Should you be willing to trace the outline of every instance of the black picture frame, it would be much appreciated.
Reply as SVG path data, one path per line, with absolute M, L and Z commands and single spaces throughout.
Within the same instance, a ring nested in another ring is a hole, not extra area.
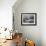
M 37 24 L 37 13 L 21 13 L 21 25 L 28 26 L 36 26 Z

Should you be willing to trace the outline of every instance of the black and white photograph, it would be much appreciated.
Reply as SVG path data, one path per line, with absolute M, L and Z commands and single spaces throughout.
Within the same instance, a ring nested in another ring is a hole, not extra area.
M 21 16 L 21 25 L 36 25 L 37 21 L 36 16 L 38 15 L 35 13 L 22 13 Z

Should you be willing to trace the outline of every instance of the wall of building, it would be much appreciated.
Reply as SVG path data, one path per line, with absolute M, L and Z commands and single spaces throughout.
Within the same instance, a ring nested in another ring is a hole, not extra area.
M 15 31 L 18 30 L 18 32 L 22 32 L 23 34 L 23 36 L 26 40 L 26 38 L 29 39 L 34 40 L 36 45 L 37 46 L 41 46 L 41 33 L 40 26 L 40 22 L 41 16 L 40 18 L 41 14 L 41 1 L 39 0 L 22 0 L 24 1 L 19 4 L 21 5 L 17 5 L 19 6 L 13 8 L 14 19 L 15 21 L 14 20 L 15 27 Z M 37 25 L 35 26 L 22 26 L 21 23 L 21 13 L 37 13 Z M 14 6 L 16 6 L 15 4 Z M 19 2 L 19 1 L 18 0 L 18 2 Z
M 41 3 L 41 15 L 40 24 L 41 22 L 40 26 L 41 32 L 41 36 L 42 46 L 46 46 L 46 0 L 42 0 Z
M 7 29 L 7 32 L 4 31 L 4 27 L 9 29 L 10 30 L 11 30 L 13 25 L 11 24 L 13 23 L 12 18 L 12 14 L 13 16 L 12 11 L 12 7 L 16 1 L 17 0 L 0 0 L 0 31 L 1 35 L 0 33 L 0 38 L 6 38 L 4 37 L 10 35 L 10 33 Z M 7 38 L 9 38 L 8 36 Z M 1 29 L 1 27 L 2 27 L 2 28 Z M 2 32 L 2 33 L 1 34 L 1 32 Z
M 12 7 L 16 1 L 17 0 L 0 0 L 0 27 L 8 27 L 6 28 L 12 29 Z

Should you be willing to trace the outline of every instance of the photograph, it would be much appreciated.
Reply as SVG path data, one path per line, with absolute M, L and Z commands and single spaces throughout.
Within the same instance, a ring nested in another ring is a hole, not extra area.
M 36 16 L 38 15 L 35 13 L 21 13 L 21 25 L 36 25 L 37 21 Z
M 46 0 L 0 0 L 0 46 L 46 46 Z

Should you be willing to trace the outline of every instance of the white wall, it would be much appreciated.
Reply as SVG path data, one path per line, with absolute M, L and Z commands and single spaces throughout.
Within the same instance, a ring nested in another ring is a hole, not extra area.
M 24 38 L 28 37 L 27 38 L 35 41 L 36 46 L 41 46 L 41 36 L 40 23 L 41 10 L 41 1 L 39 0 L 23 0 L 22 4 L 21 2 L 19 6 L 18 4 L 18 6 L 13 8 L 14 15 L 15 23 L 14 21 L 15 26 L 15 30 L 18 30 L 18 32 L 22 32 L 24 36 Z M 21 13 L 37 13 L 37 25 L 35 26 L 22 26 L 21 23 Z M 16 6 L 15 4 L 14 6 Z
M 42 42 L 42 46 L 46 46 L 46 0 L 42 0 L 41 3 L 41 25 L 40 23 L 41 27 L 40 25 L 41 29 L 41 36 L 42 40 L 41 38 Z
M 0 0 L 0 27 L 6 27 L 10 29 L 12 28 L 12 7 L 16 1 L 17 0 Z

